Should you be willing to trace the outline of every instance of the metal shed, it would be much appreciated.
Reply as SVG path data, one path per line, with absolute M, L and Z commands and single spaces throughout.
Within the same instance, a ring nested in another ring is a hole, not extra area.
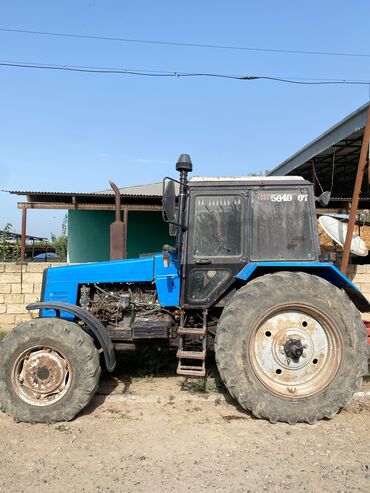
M 26 201 L 18 201 L 18 208 L 22 210 L 22 233 L 24 240 L 21 246 L 25 245 L 25 241 L 27 229 L 27 210 L 32 209 L 59 209 L 68 211 L 68 262 L 84 262 L 110 260 L 109 247 L 110 242 L 109 233 L 110 224 L 114 221 L 115 197 L 113 190 L 109 189 L 91 193 L 69 192 L 15 191 L 7 191 L 13 195 L 26 196 Z M 172 241 L 168 234 L 168 226 L 162 219 L 161 211 L 162 193 L 162 182 L 119 188 L 121 199 L 121 209 L 124 217 L 126 243 L 125 247 L 126 257 L 135 257 L 143 253 L 158 251 L 164 243 Z M 25 262 L 24 249 L 22 250 L 21 257 Z
M 346 274 L 349 258 L 349 254 L 356 217 L 359 209 L 364 209 L 370 207 L 370 170 L 368 153 L 369 149 L 370 129 L 370 103 L 366 103 L 278 166 L 269 173 L 273 176 L 294 174 L 301 176 L 313 182 L 315 193 L 319 193 L 325 190 L 330 191 L 331 195 L 330 206 L 336 209 L 343 208 L 350 213 L 347 233 L 345 242 L 341 267 L 342 272 Z M 364 179 L 366 166 L 368 178 Z

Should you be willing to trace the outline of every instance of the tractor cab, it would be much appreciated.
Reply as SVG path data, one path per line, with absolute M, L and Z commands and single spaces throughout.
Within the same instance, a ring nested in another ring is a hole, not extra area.
M 318 262 L 320 250 L 316 221 L 316 212 L 312 184 L 300 177 L 193 177 L 187 181 L 187 170 L 182 170 L 180 162 L 180 183 L 166 177 L 164 184 L 164 218 L 170 222 L 170 230 L 176 228 L 176 248 L 180 256 L 182 276 L 185 280 L 181 296 L 182 306 L 187 307 L 211 306 L 222 296 L 235 281 L 235 277 L 248 263 L 265 262 Z M 180 197 L 176 197 L 176 189 L 181 193 Z M 182 154 L 181 160 L 186 161 Z M 167 210 L 172 218 L 168 217 Z M 176 213 L 176 200 L 178 205 Z

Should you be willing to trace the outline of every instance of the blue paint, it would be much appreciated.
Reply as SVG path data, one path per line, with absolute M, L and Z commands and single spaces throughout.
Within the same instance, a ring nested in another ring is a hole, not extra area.
M 349 297 L 359 310 L 367 313 L 370 309 L 370 305 L 368 301 L 357 286 L 350 280 L 335 266 L 331 263 L 313 262 L 257 262 L 248 264 L 237 274 L 236 278 L 246 281 L 253 275 L 262 275 L 268 272 L 275 272 L 276 270 L 303 271 L 320 277 L 339 288 L 344 289 Z
M 46 274 L 45 287 L 42 301 L 64 302 L 73 304 L 77 304 L 78 289 L 80 284 L 95 283 L 116 283 L 139 282 L 154 282 L 157 287 L 160 306 L 178 306 L 180 296 L 180 281 L 177 271 L 177 258 L 171 255 L 168 268 L 164 267 L 162 253 L 154 256 L 134 259 L 66 266 L 47 269 Z M 51 310 L 44 310 L 42 315 L 48 317 L 55 316 L 55 312 Z M 61 316 L 73 320 L 73 315 L 62 312 Z
M 348 286 L 357 291 L 360 292 L 359 288 L 348 279 L 336 266 L 331 263 L 323 262 L 253 262 L 246 265 L 235 277 L 246 281 L 254 273 L 257 268 L 261 268 L 273 270 L 279 269 L 290 270 L 297 270 L 309 272 L 322 278 L 340 288 Z
M 170 253 L 168 268 L 164 266 L 163 255 L 156 255 L 154 259 L 155 271 L 155 280 L 159 301 L 161 306 L 165 307 L 178 306 L 180 301 L 180 278 L 178 273 L 177 256 Z

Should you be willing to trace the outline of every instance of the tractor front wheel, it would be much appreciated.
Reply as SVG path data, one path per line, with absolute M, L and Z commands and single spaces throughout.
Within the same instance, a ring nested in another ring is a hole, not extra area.
M 0 408 L 5 411 L 17 421 L 50 423 L 70 420 L 89 403 L 97 388 L 101 371 L 98 352 L 90 336 L 81 329 L 77 324 L 56 318 L 40 318 L 20 324 L 8 334 L 0 346 Z
M 221 377 L 229 391 L 245 409 L 250 410 L 255 416 L 268 419 L 272 422 L 283 421 L 290 423 L 303 422 L 313 423 L 319 419 L 330 418 L 349 402 L 354 392 L 359 389 L 367 366 L 366 333 L 359 313 L 345 293 L 319 277 L 299 272 L 279 272 L 257 278 L 238 291 L 225 308 L 219 322 L 216 338 L 216 358 Z

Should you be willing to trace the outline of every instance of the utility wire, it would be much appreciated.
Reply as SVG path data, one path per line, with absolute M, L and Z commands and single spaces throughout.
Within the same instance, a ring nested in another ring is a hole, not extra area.
M 201 72 L 161 71 L 142 69 L 114 68 L 99 67 L 77 66 L 46 64 L 30 62 L 6 61 L 0 61 L 0 66 L 5 67 L 11 67 L 32 69 L 49 70 L 77 72 L 103 74 L 132 75 L 136 76 L 157 77 L 201 77 L 218 78 L 247 81 L 256 80 L 266 80 L 292 84 L 303 85 L 370 85 L 370 80 L 356 80 L 334 79 L 306 79 L 282 77 L 250 75 L 237 75 L 213 73 Z
M 83 39 L 111 41 L 118 42 L 144 44 L 176 46 L 198 48 L 216 49 L 240 51 L 275 53 L 295 54 L 304 55 L 325 56 L 348 57 L 361 57 L 370 58 L 370 53 L 342 52 L 302 50 L 265 48 L 241 46 L 212 44 L 194 43 L 177 42 L 142 39 L 136 39 L 94 35 L 85 35 L 69 33 L 38 31 L 20 29 L 0 28 L 0 31 L 13 33 L 33 35 L 48 36 Z

